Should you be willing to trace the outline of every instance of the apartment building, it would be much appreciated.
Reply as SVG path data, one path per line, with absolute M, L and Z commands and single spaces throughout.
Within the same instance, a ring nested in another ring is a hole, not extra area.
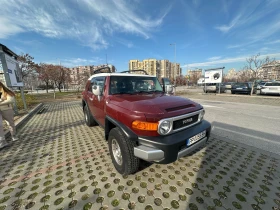
M 158 77 L 159 79 L 163 77 L 167 77 L 171 79 L 173 79 L 177 76 L 179 76 L 182 74 L 182 70 L 179 63 L 174 64 L 168 60 L 145 59 L 144 59 L 143 61 L 135 60 L 130 60 L 129 63 L 129 70 L 134 70 L 141 69 L 146 71 L 149 75 L 153 75 Z
M 115 72 L 116 70 L 115 66 L 111 65 L 103 64 L 105 65 L 100 65 L 96 66 L 92 65 L 86 66 L 79 66 L 71 68 L 69 68 L 70 73 L 71 83 L 70 85 L 79 85 L 85 83 L 85 82 L 94 72 L 96 70 L 100 68 L 108 66 L 110 68 L 111 72 Z
M 263 66 L 262 67 L 262 71 L 259 73 L 262 75 L 260 75 L 262 79 L 267 80 L 280 80 L 280 61 L 274 61 L 270 63 Z
M 188 74 L 189 78 L 194 77 L 198 77 L 198 78 L 202 77 L 202 69 L 197 69 L 193 70 L 189 69 L 188 72 Z
M 80 83 L 82 79 L 83 80 L 85 79 L 83 78 L 88 78 L 91 74 L 93 71 L 93 66 L 76 66 L 78 67 L 69 68 L 71 81 L 71 85 L 76 85 Z
M 129 63 L 129 70 L 134 70 L 143 69 L 143 62 L 138 60 L 130 60 Z

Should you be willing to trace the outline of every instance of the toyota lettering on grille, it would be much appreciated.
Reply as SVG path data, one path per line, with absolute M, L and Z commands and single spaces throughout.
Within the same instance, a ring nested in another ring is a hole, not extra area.
M 193 118 L 189 118 L 185 120 L 184 119 L 183 124 L 185 124 L 189 123 L 193 121 Z

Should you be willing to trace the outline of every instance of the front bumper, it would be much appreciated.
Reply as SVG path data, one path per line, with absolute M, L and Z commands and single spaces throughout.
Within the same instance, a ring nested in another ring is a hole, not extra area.
M 166 136 L 146 137 L 139 137 L 138 140 L 139 146 L 134 147 L 134 155 L 139 158 L 147 161 L 160 163 L 163 164 L 167 164 L 173 162 L 182 157 L 188 154 L 202 146 L 206 143 L 210 135 L 211 129 L 211 124 L 204 120 L 202 122 L 184 130 Z M 206 130 L 206 137 L 205 137 L 192 145 L 187 147 L 186 144 L 187 139 L 188 139 L 203 131 Z

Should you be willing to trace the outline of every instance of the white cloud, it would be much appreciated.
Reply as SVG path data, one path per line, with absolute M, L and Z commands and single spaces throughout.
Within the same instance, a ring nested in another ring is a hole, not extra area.
M 140 13 L 135 10 L 138 8 L 131 6 L 138 2 L 131 4 L 123 0 L 100 1 L 84 0 L 77 1 L 73 0 L 61 1 L 54 0 L 42 1 L 32 0 L 26 1 L 6 0 L 2 0 L 0 10 L 0 27 L 1 29 L 0 38 L 7 38 L 13 35 L 23 32 L 35 32 L 47 37 L 56 38 L 66 38 L 78 40 L 84 45 L 92 47 L 93 49 L 106 48 L 109 44 L 106 38 L 116 32 L 124 32 L 139 35 L 147 39 L 151 37 L 152 32 L 158 28 L 162 23 L 164 18 L 171 8 L 171 6 L 167 7 L 163 10 L 158 12 L 158 16 L 151 18 L 146 18 L 145 12 Z M 128 47 L 132 47 L 131 43 Z
M 239 48 L 244 46 L 244 44 L 237 44 L 235 45 L 230 45 L 226 47 L 230 49 L 236 48 Z
M 131 41 L 125 39 L 119 38 L 115 38 L 116 41 L 121 44 L 127 47 L 127 48 L 131 48 L 135 46 L 134 45 Z
M 221 59 L 221 56 L 213 56 L 215 57 L 211 57 L 206 60 L 212 61 L 216 60 Z
M 235 10 L 236 13 L 232 12 L 233 16 L 231 20 L 230 20 L 228 24 L 219 25 L 213 28 L 221 31 L 221 32 L 229 34 L 230 36 L 234 36 L 243 39 L 247 39 L 250 43 L 254 43 L 272 36 L 279 32 L 280 28 L 280 13 L 278 12 L 280 5 L 280 1 L 272 1 L 250 0 L 245 1 L 235 1 L 235 5 L 238 9 Z M 234 47 L 228 47 L 231 48 L 236 48 Z
M 279 40 L 276 40 L 272 41 L 266 43 L 268 44 L 276 44 L 280 43 L 280 38 Z
M 0 15 L 0 30 L 1 28 L 0 35 L 0 40 L 1 38 L 3 39 L 7 38 L 13 35 L 24 31 L 20 26 L 13 24 L 13 22 L 8 19 L 4 17 L 1 17 Z M 1 12 L 1 8 L 0 10 Z
M 246 56 L 236 57 L 220 59 L 218 60 L 204 62 L 198 63 L 193 63 L 186 65 L 182 66 L 185 67 L 205 67 L 218 65 L 223 64 L 235 63 L 247 61 L 245 60 L 251 56 L 249 55 Z M 259 59 L 260 58 L 264 58 L 268 56 L 271 58 L 280 58 L 280 51 L 279 53 L 275 53 L 269 54 L 260 55 Z
M 239 15 L 236 16 L 230 23 L 231 24 L 226 25 L 216 26 L 215 28 L 225 33 L 229 32 L 231 29 L 237 25 L 239 20 L 241 17 L 240 13 Z
M 96 65 L 103 64 L 104 60 L 99 57 L 94 57 L 90 59 L 78 58 L 70 58 L 60 59 L 58 58 L 56 59 L 43 62 L 44 63 L 52 64 L 56 65 L 61 64 L 62 66 L 69 67 L 81 66 L 90 65 Z

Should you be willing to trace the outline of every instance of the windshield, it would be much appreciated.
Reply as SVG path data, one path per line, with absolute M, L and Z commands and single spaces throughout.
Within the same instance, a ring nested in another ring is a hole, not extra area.
M 163 92 L 162 88 L 157 78 L 155 77 L 151 77 L 131 76 L 111 76 L 110 83 L 110 89 L 109 93 L 112 94 L 129 94 L 144 93 Z

